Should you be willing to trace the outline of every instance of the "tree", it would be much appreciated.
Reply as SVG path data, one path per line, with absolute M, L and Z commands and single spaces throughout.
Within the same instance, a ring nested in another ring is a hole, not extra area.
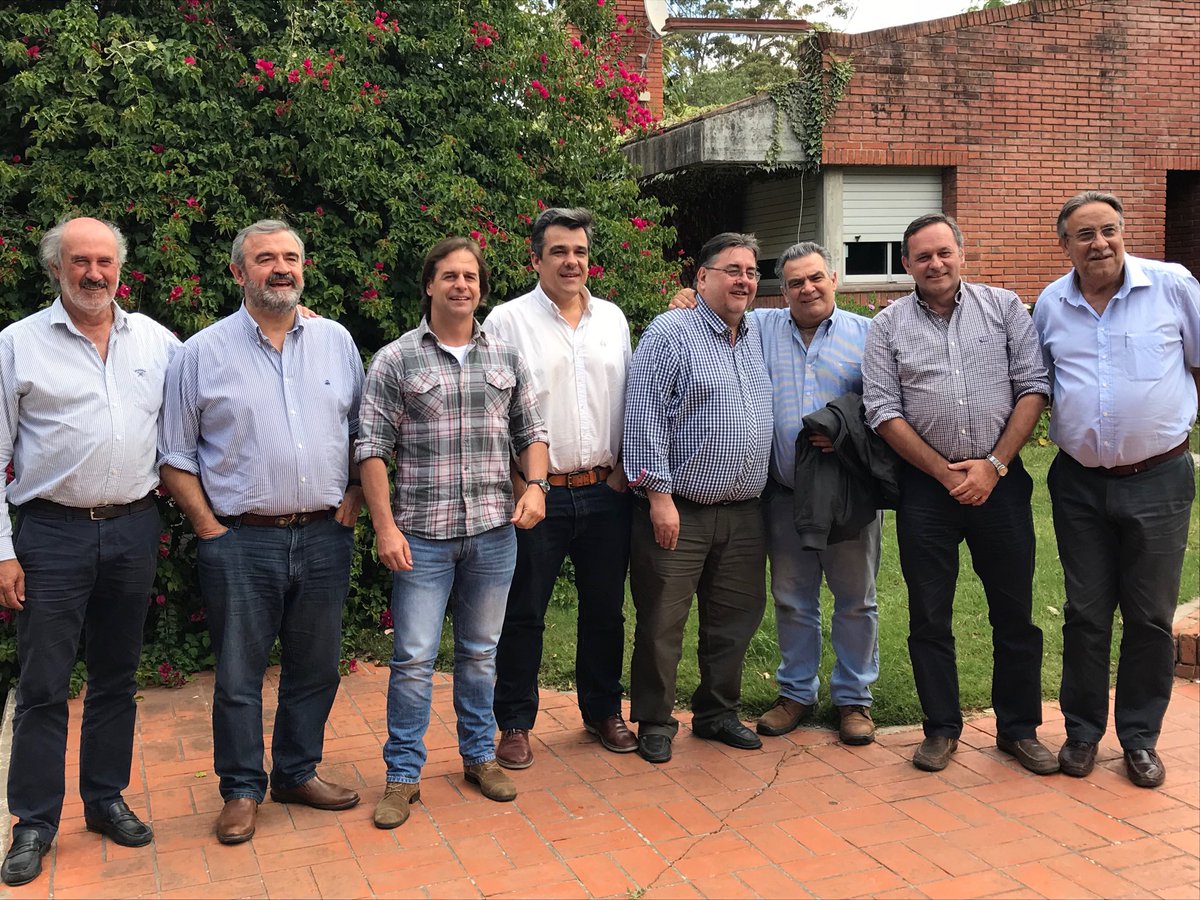
M 730 103 L 795 78 L 797 56 L 803 52 L 803 36 L 780 34 L 769 35 L 754 34 L 682 32 L 664 38 L 664 112 L 669 117 L 683 117 L 703 108 Z M 812 19 L 817 18 L 845 19 L 853 6 L 841 0 L 818 0 L 812 3 L 795 0 L 671 0 L 671 15 L 696 18 L 786 19 L 807 20 L 818 30 L 828 27 Z
M 597 0 L 529 0 L 521 6 L 504 0 L 392 2 L 389 11 L 362 0 L 70 0 L 62 5 L 6 4 L 0 15 L 0 323 L 15 320 L 47 302 L 50 295 L 36 260 L 37 241 L 63 215 L 95 214 L 118 223 L 130 241 L 120 302 L 148 313 L 185 337 L 236 308 L 241 298 L 226 270 L 231 239 L 239 228 L 261 217 L 284 217 L 299 229 L 307 243 L 305 303 L 347 325 L 365 351 L 372 351 L 418 321 L 420 263 L 427 248 L 449 233 L 477 239 L 494 272 L 494 294 L 502 298 L 532 283 L 526 234 L 533 218 L 546 205 L 587 205 L 598 215 L 591 288 L 622 303 L 636 327 L 659 309 L 676 267 L 663 253 L 674 238 L 656 201 L 640 198 L 631 168 L 617 149 L 623 135 L 652 126 L 637 99 L 643 80 L 619 61 L 633 26 Z M 172 506 L 163 508 L 173 526 L 165 533 L 158 591 L 162 610 L 150 619 L 148 662 L 186 671 L 204 660 L 205 647 L 186 642 L 204 631 L 193 587 L 189 537 Z M 368 552 L 358 557 L 348 625 L 377 628 L 387 597 L 387 577 Z

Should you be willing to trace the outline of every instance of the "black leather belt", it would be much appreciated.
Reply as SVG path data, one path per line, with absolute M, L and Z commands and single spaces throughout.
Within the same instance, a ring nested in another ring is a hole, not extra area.
M 67 520 L 80 519 L 88 519 L 96 521 L 113 519 L 130 515 L 151 508 L 155 503 L 154 494 L 150 493 L 144 497 L 127 504 L 115 504 L 86 508 L 69 507 L 46 499 L 36 498 L 20 505 L 20 512 L 44 518 L 55 518 Z
M 1121 478 L 1147 471 L 1161 464 L 1184 454 L 1188 448 L 1188 441 L 1186 437 L 1182 443 L 1169 450 L 1136 463 L 1112 467 L 1082 467 L 1089 471 L 1109 477 Z
M 334 514 L 334 509 L 326 509 L 311 512 L 273 515 L 264 515 L 249 513 L 242 514 L 237 516 L 217 517 L 218 521 L 227 526 L 248 525 L 252 526 L 281 528 L 294 527 L 303 527 L 309 524 L 330 519 Z

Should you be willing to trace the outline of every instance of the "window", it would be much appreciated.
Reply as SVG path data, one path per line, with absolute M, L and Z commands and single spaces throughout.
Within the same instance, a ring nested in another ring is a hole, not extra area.
M 886 276 L 886 280 L 893 280 L 892 276 L 902 277 L 906 276 L 901 259 L 901 240 L 888 242 L 882 241 L 871 241 L 845 244 L 845 274 L 850 277 L 857 276 Z
M 902 284 L 912 284 L 901 262 L 901 239 L 908 224 L 920 215 L 942 210 L 941 171 L 937 169 L 872 167 L 845 169 L 843 185 L 843 218 L 842 241 L 844 253 L 844 279 L 848 283 L 896 282 Z

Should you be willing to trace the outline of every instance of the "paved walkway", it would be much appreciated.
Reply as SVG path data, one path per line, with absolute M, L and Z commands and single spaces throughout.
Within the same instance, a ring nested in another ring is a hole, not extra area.
M 421 801 L 406 825 L 392 832 L 374 829 L 370 816 L 385 779 L 381 759 L 387 670 L 368 667 L 345 677 L 327 731 L 325 777 L 356 785 L 365 798 L 358 808 L 337 814 L 265 802 L 254 841 L 233 848 L 217 845 L 211 830 L 221 803 L 211 766 L 210 675 L 179 690 L 147 689 L 142 696 L 130 805 L 153 822 L 157 838 L 150 848 L 125 849 L 85 831 L 73 780 L 77 773 L 78 732 L 72 733 L 63 827 L 39 880 L 0 897 L 531 897 L 831 897 L 848 896 L 1199 897 L 1200 893 L 1200 684 L 1178 681 L 1159 748 L 1169 770 L 1167 785 L 1154 792 L 1129 785 L 1113 738 L 1102 744 L 1099 767 L 1088 780 L 1032 776 L 994 749 L 994 718 L 972 720 L 952 765 L 940 775 L 921 774 L 908 761 L 920 730 L 891 731 L 869 748 L 846 749 L 826 730 L 803 730 L 767 741 L 762 752 L 735 751 L 697 739 L 682 728 L 671 763 L 657 768 L 635 756 L 606 753 L 580 728 L 573 695 L 544 692 L 532 768 L 514 774 L 521 793 L 514 804 L 492 804 L 463 782 L 455 741 L 449 677 L 438 676 Z M 1042 737 L 1055 748 L 1063 737 L 1062 716 L 1048 703 Z M 78 723 L 82 704 L 72 702 L 72 724 Z

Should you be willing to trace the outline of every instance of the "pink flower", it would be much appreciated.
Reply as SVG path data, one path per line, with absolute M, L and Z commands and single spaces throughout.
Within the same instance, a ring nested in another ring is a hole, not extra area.
M 375 288 L 370 288 L 363 291 L 361 296 L 365 299 L 374 299 L 378 297 L 378 292 Z
M 624 25 L 627 21 L 627 17 L 622 13 L 617 13 L 615 19 L 616 23 L 619 25 Z
M 129 297 L 132 289 L 126 284 L 120 284 L 115 293 L 115 297 L 119 299 L 125 299 Z
M 164 145 L 160 144 L 152 144 L 150 148 L 153 153 L 157 154 L 161 154 L 165 151 Z
M 651 223 L 646 219 L 639 217 L 633 217 L 630 221 L 635 228 L 640 231 L 644 231 Z
M 390 609 L 385 609 L 380 616 L 380 627 L 386 630 L 387 629 L 393 628 L 393 616 Z
M 287 76 L 287 80 L 291 83 L 297 83 L 300 79 L 300 75 L 299 70 L 294 69 L 289 72 Z
M 597 265 L 593 265 L 589 267 L 588 273 L 589 277 L 596 278 L 603 278 L 604 270 L 603 266 Z
M 274 78 L 275 72 L 274 63 L 275 62 L 260 58 L 256 60 L 255 68 L 262 72 L 267 78 Z
M 155 598 L 155 603 L 159 606 L 164 606 L 166 603 L 166 599 L 165 595 L 160 593 Z
M 199 205 L 197 198 L 193 196 L 189 196 L 186 200 L 186 205 L 191 208 L 197 208 Z
M 167 532 L 162 532 L 160 535 L 160 544 L 168 544 L 170 540 L 170 534 Z
M 11 162 L 14 164 L 19 164 L 21 161 L 21 156 L 18 154 L 14 154 L 11 158 Z
M 7 624 L 11 622 L 13 618 L 13 611 L 9 609 L 0 610 L 0 623 Z
M 130 273 L 130 277 L 134 280 L 139 282 L 144 282 L 146 277 L 144 273 L 137 270 L 132 270 Z
M 189 55 L 185 56 L 183 61 L 185 65 L 192 66 L 196 65 L 196 60 L 194 56 Z
M 597 6 L 602 8 L 605 4 L 605 0 L 597 0 Z
M 36 59 L 40 57 L 40 45 L 33 45 L 27 48 L 27 56 L 30 58 Z
M 206 620 L 206 608 L 202 608 L 190 614 L 189 619 L 193 622 L 201 622 Z
M 176 301 L 183 295 L 184 291 L 183 286 L 176 285 L 171 290 L 169 294 L 169 301 L 172 302 Z
M 317 206 L 315 210 L 315 214 L 319 217 L 324 216 L 325 212 L 322 206 Z
M 376 261 L 374 264 L 374 268 L 378 271 L 383 271 L 384 267 L 384 263 L 380 261 Z

